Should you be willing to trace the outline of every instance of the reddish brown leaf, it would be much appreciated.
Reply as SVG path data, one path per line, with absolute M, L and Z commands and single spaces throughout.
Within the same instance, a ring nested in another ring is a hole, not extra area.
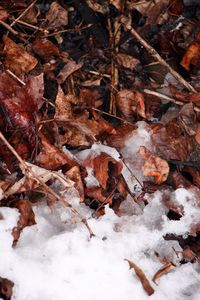
M 51 3 L 50 8 L 46 16 L 47 20 L 49 21 L 48 28 L 49 29 L 54 30 L 52 29 L 56 29 L 62 26 L 64 26 L 68 24 L 68 11 L 64 9 L 61 5 L 54 1 L 54 2 Z
M 106 190 L 107 188 L 107 184 L 109 177 L 113 177 L 112 176 L 116 177 L 120 175 L 122 170 L 122 163 L 121 161 L 117 161 L 109 155 L 103 152 L 101 154 L 97 156 L 92 160 L 92 164 L 94 172 L 94 175 L 98 180 L 102 187 Z
M 196 118 L 196 114 L 194 110 L 193 104 L 191 103 L 187 103 L 189 104 L 185 104 L 181 109 L 179 113 L 179 121 L 182 127 L 186 132 L 188 135 L 193 136 L 196 134 L 197 124 Z
M 101 203 L 104 204 L 112 204 L 112 199 L 113 195 L 109 195 L 109 193 L 107 193 L 100 187 L 92 187 L 88 188 L 85 188 L 85 193 L 87 197 L 97 200 Z M 107 196 L 103 194 L 108 194 Z
M 159 157 L 152 154 L 151 153 L 146 147 L 142 146 L 140 148 L 140 154 L 143 158 L 145 160 L 144 164 L 143 169 L 144 176 L 152 176 L 157 184 L 160 184 L 167 180 L 167 179 L 169 172 L 169 166 L 167 162 Z
M 14 238 L 13 245 L 15 246 L 20 236 L 21 231 L 27 226 L 31 226 L 37 223 L 35 221 L 35 216 L 33 211 L 32 208 L 30 201 L 26 200 L 20 200 L 19 202 L 18 200 L 16 207 L 18 208 L 20 215 L 19 220 L 16 227 L 13 228 L 12 234 Z
M 37 38 L 34 42 L 32 48 L 35 53 L 39 56 L 47 61 L 52 57 L 55 56 L 55 57 L 59 56 L 59 49 L 50 41 L 44 38 Z
M 13 292 L 14 283 L 12 281 L 5 278 L 0 277 L 0 297 L 5 300 L 11 300 L 11 299 Z
M 132 136 L 135 128 L 134 127 L 133 125 L 125 124 L 123 124 L 117 128 L 116 133 L 113 137 L 113 135 L 108 135 L 110 136 L 106 137 L 106 141 L 109 146 L 114 147 L 118 149 L 120 149 L 124 147 L 125 146 L 125 142 L 128 138 Z
M 117 93 L 116 100 L 117 108 L 120 113 L 126 120 L 131 121 L 138 115 L 144 118 L 146 117 L 145 112 L 145 107 L 143 94 L 139 93 L 141 92 L 126 90 L 128 89 L 123 89 Z
M 125 259 L 129 264 L 130 269 L 134 269 L 136 274 L 140 281 L 144 289 L 149 296 L 153 294 L 154 292 L 154 290 L 150 284 L 146 276 L 142 270 L 142 269 L 137 266 L 134 262 L 127 259 Z
M 122 4 L 121 0 L 111 0 L 109 1 L 111 5 L 112 4 L 116 9 L 121 10 Z
M 200 65 L 200 33 L 198 33 L 198 34 L 195 41 L 189 46 L 181 61 L 181 65 L 187 70 L 189 71 L 190 67 L 191 64 L 196 65 L 199 69 Z
M 129 69 L 133 71 L 136 70 L 137 67 L 140 62 L 139 60 L 130 55 L 128 55 L 124 53 L 117 53 L 116 57 L 115 58 L 117 63 L 125 68 Z
M 198 122 L 197 124 L 195 136 L 195 139 L 198 144 L 200 144 L 200 123 Z
M 64 165 L 70 168 L 76 165 L 78 165 L 76 161 L 74 160 L 73 156 L 64 152 L 55 146 L 50 143 L 46 137 L 41 134 L 40 136 L 41 140 L 41 144 L 42 146 L 41 151 L 37 157 L 36 160 L 39 165 L 40 166 L 49 170 L 56 170 L 60 169 Z
M 57 78 L 59 84 L 63 83 L 70 75 L 81 68 L 82 68 L 83 64 L 82 62 L 78 63 L 74 62 L 76 61 L 70 60 L 65 65 L 58 75 Z
M 26 74 L 30 72 L 33 68 L 34 69 L 38 62 L 36 58 L 31 55 L 21 46 L 20 46 L 14 42 L 6 35 L 3 36 L 4 47 L 4 51 L 5 59 L 4 63 L 6 67 L 17 75 L 22 77 L 22 74 Z

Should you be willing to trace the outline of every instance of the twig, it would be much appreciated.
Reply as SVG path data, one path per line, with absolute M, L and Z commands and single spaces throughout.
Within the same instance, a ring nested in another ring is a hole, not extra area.
M 40 31 L 48 34 L 50 32 L 48 30 L 44 29 L 41 28 L 36 26 L 20 20 L 18 20 L 17 23 L 21 24 L 28 27 L 33 29 L 34 30 Z
M 99 109 L 95 108 L 92 107 L 91 109 L 95 111 L 99 112 L 103 114 L 119 120 L 130 125 L 135 125 L 132 123 L 127 121 L 122 118 L 107 112 L 105 112 Z M 89 106 L 88 108 L 90 108 Z
M 181 106 L 185 105 L 188 102 L 184 103 L 186 102 L 182 102 L 168 96 L 158 92 L 152 91 L 148 89 L 144 89 L 143 92 L 147 94 L 156 96 L 163 99 L 174 103 Z M 200 108 L 199 108 L 196 106 L 194 106 L 194 110 L 197 112 L 200 112 Z
M 19 161 L 21 169 L 25 176 L 29 177 L 37 182 L 42 186 L 43 186 L 46 191 L 54 197 L 57 201 L 61 201 L 66 207 L 70 208 L 71 211 L 80 218 L 82 223 L 86 226 L 89 232 L 90 238 L 95 235 L 94 234 L 89 226 L 88 222 L 87 221 L 73 206 L 59 195 L 51 188 L 40 178 L 32 171 L 21 157 L 7 140 L 0 130 L 0 139 L 8 148 L 16 158 Z
M 0 24 L 3 26 L 13 34 L 15 35 L 19 35 L 19 32 L 15 30 L 9 25 L 5 22 L 1 20 L 0 19 Z
M 157 60 L 162 65 L 168 69 L 168 70 L 174 77 L 180 83 L 191 92 L 195 93 L 197 92 L 191 84 L 190 84 L 177 72 L 163 59 L 155 49 L 144 40 L 141 36 L 128 22 L 126 17 L 122 17 L 121 20 L 121 21 L 124 26 L 126 30 L 130 31 L 133 36 L 140 42 L 149 53 L 149 54 L 153 56 L 153 58 Z
M 8 69 L 5 71 L 20 83 L 25 86 L 27 84 L 23 81 L 12 72 L 12 71 Z
M 18 19 L 19 21 L 30 9 L 31 8 L 34 6 L 37 1 L 38 0 L 34 0 L 20 15 L 11 23 L 10 27 L 13 27 L 14 26 L 17 21 L 18 23 Z

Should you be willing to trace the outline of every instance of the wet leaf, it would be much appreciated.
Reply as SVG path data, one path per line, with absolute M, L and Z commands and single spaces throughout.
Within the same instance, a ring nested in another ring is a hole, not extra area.
M 0 277 L 0 297 L 4 300 L 11 300 L 13 292 L 14 283 L 10 280 L 9 279 Z
M 134 269 L 136 274 L 140 281 L 144 289 L 149 296 L 151 296 L 154 292 L 154 290 L 150 284 L 146 276 L 142 270 L 142 269 L 137 266 L 134 262 L 127 259 L 124 259 L 129 263 L 130 269 Z
M 13 246 L 15 246 L 18 240 L 23 229 L 27 226 L 31 226 L 35 224 L 36 224 L 35 219 L 35 215 L 32 209 L 32 206 L 30 201 L 26 200 L 21 200 L 17 202 L 16 207 L 17 208 L 18 208 L 20 215 L 17 225 L 17 227 L 14 227 L 12 232 L 13 238 L 14 236 Z
M 145 160 L 143 168 L 143 172 L 144 176 L 149 176 L 154 177 L 155 183 L 160 184 L 166 181 L 169 173 L 169 166 L 167 162 L 159 157 L 152 154 L 151 153 L 146 147 L 142 146 L 140 148 L 140 152 L 139 152 L 143 159 Z
M 8 37 L 9 36 L 4 35 L 3 38 L 4 46 L 4 50 L 3 50 L 5 58 L 4 63 L 7 69 L 11 70 L 12 72 L 21 77 L 22 77 L 22 74 L 26 74 L 30 72 L 30 71 L 34 69 L 38 62 L 36 58 L 31 55 L 21 46 L 17 44 Z

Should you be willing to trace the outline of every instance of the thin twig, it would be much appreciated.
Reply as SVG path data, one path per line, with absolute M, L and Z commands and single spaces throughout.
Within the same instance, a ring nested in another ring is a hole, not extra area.
M 102 111 L 102 110 L 95 108 L 92 107 L 91 109 L 95 111 L 99 112 L 103 114 L 119 120 L 130 125 L 134 125 L 134 124 L 125 120 L 124 119 L 110 113 Z M 90 108 L 89 106 L 88 108 Z
M 158 92 L 152 91 L 148 89 L 144 89 L 143 92 L 147 94 L 156 96 L 163 99 L 174 103 L 181 106 L 185 105 L 188 102 L 182 102 L 168 96 Z M 200 112 L 200 108 L 199 108 L 196 106 L 194 106 L 194 109 L 196 112 Z
M 5 71 L 20 83 L 25 86 L 27 84 L 23 81 L 12 72 L 12 71 L 8 69 Z
M 129 24 L 126 17 L 122 17 L 121 20 L 121 21 L 124 26 L 126 30 L 130 31 L 131 34 L 140 42 L 153 58 L 157 60 L 162 65 L 168 69 L 168 70 L 174 77 L 180 83 L 191 92 L 195 93 L 197 92 L 193 86 L 189 83 L 177 72 L 166 62 L 152 46 L 147 43 L 145 39 L 143 39 L 139 33 Z
M 41 28 L 36 26 L 20 20 L 18 20 L 17 23 L 21 24 L 28 27 L 33 29 L 34 30 L 40 31 L 48 34 L 50 32 L 48 30 L 44 29 Z
M 2 133 L 0 130 L 0 139 L 8 148 L 16 158 L 19 161 L 21 169 L 25 176 L 26 176 L 34 180 L 44 187 L 45 190 L 50 194 L 58 201 L 62 202 L 66 207 L 70 208 L 71 211 L 80 218 L 82 223 L 86 226 L 89 232 L 90 238 L 95 235 L 94 234 L 89 226 L 88 222 L 69 202 L 58 194 L 51 188 L 40 178 L 39 178 L 25 162 L 21 157 L 16 151 L 11 144 L 10 144 Z

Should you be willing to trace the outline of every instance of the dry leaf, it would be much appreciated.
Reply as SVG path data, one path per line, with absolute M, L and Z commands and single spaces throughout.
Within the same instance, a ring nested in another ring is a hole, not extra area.
M 168 261 L 164 264 L 164 266 L 159 269 L 155 274 L 152 279 L 152 280 L 155 284 L 157 280 L 164 275 L 168 273 L 172 270 L 176 268 L 176 267 L 172 262 Z
M 115 58 L 117 63 L 125 68 L 129 69 L 133 71 L 136 70 L 137 67 L 140 62 L 139 60 L 130 55 L 128 55 L 124 53 L 117 53 L 116 57 Z
M 107 188 L 108 179 L 111 177 L 115 177 L 115 178 L 121 174 L 122 168 L 123 166 L 121 161 L 117 161 L 112 157 L 106 153 L 102 152 L 102 153 L 94 158 L 91 163 L 92 163 L 94 174 L 94 175 L 97 179 L 103 188 L 106 190 Z
M 4 21 L 9 17 L 9 13 L 1 6 L 0 7 L 0 20 L 3 21 Z
M 33 5 L 21 18 L 22 21 L 24 21 L 29 24 L 34 24 L 38 22 L 37 18 L 40 14 L 40 11 L 37 5 Z
M 116 9 L 121 10 L 122 5 L 122 1 L 120 0 L 110 0 L 110 2 L 109 0 L 110 4 L 112 4 Z
M 144 176 L 149 176 L 154 177 L 155 183 L 160 184 L 167 180 L 167 179 L 169 172 L 169 166 L 167 162 L 159 157 L 152 154 L 151 153 L 146 147 L 142 146 L 141 145 L 139 152 L 140 154 L 143 158 L 145 160 L 143 168 L 143 172 Z
M 14 238 L 13 242 L 13 246 L 15 246 L 20 236 L 21 231 L 27 226 L 31 226 L 35 224 L 36 224 L 35 219 L 35 215 L 32 209 L 32 206 L 30 201 L 26 200 L 21 200 L 17 202 L 16 208 L 18 208 L 20 215 L 17 225 L 17 227 L 14 227 L 12 233 L 12 234 Z
M 144 95 L 137 91 L 131 91 L 127 89 L 123 89 L 117 93 L 116 100 L 117 108 L 121 115 L 128 121 L 133 121 L 136 116 L 138 115 L 144 118 L 146 117 L 145 112 Z
M 41 143 L 42 147 L 40 152 L 36 159 L 36 160 L 39 165 L 40 166 L 49 170 L 56 170 L 60 169 L 64 164 L 68 168 L 70 168 L 78 164 L 73 157 L 72 154 L 66 153 L 50 143 L 46 137 L 41 134 L 40 133 Z
M 85 195 L 84 194 L 84 188 L 82 180 L 80 171 L 80 167 L 76 166 L 74 166 L 65 173 L 66 176 L 75 183 L 74 187 L 76 188 L 79 193 L 81 203 L 82 202 L 84 202 Z
M 189 71 L 190 69 L 190 65 L 192 64 L 200 68 L 200 34 L 199 32 L 195 40 L 188 48 L 182 59 L 180 64 L 187 70 Z
M 56 57 L 59 56 L 59 49 L 50 41 L 44 38 L 37 38 L 34 42 L 32 46 L 32 48 L 35 53 L 46 61 L 47 61 L 54 56 Z
M 85 195 L 90 198 L 94 200 L 94 199 L 99 201 L 100 203 L 107 204 L 112 204 L 112 199 L 113 195 L 109 195 L 111 194 L 105 192 L 101 187 L 92 187 L 88 188 L 85 188 Z M 107 196 L 103 194 L 108 194 Z
M 82 62 L 78 63 L 74 62 L 76 61 L 70 60 L 65 65 L 58 75 L 57 78 L 58 83 L 61 84 L 73 73 L 81 68 L 82 68 L 83 64 Z
M 5 300 L 11 300 L 13 292 L 13 288 L 14 284 L 12 281 L 5 278 L 0 277 L 0 297 Z
M 127 259 L 125 259 L 129 264 L 131 270 L 133 268 L 143 287 L 147 294 L 150 296 L 154 293 L 154 289 L 153 289 L 144 273 L 134 262 Z
M 31 55 L 21 46 L 20 46 L 14 42 L 6 35 L 4 35 L 3 38 L 4 46 L 4 50 L 3 50 L 5 57 L 4 63 L 7 69 L 11 70 L 12 72 L 21 77 L 23 75 L 21 74 L 26 74 L 30 72 L 30 71 L 34 69 L 38 62 L 36 58 Z
M 62 26 L 64 26 L 68 24 L 68 11 L 64 9 L 61 5 L 56 2 L 52 2 L 50 6 L 50 8 L 46 15 L 46 18 L 49 22 L 48 27 L 48 29 L 53 30 L 58 28 Z
M 179 112 L 179 116 L 178 119 L 182 127 L 186 132 L 188 135 L 193 136 L 196 134 L 197 125 L 196 114 L 194 110 L 194 107 L 192 103 L 188 103 L 184 105 Z

